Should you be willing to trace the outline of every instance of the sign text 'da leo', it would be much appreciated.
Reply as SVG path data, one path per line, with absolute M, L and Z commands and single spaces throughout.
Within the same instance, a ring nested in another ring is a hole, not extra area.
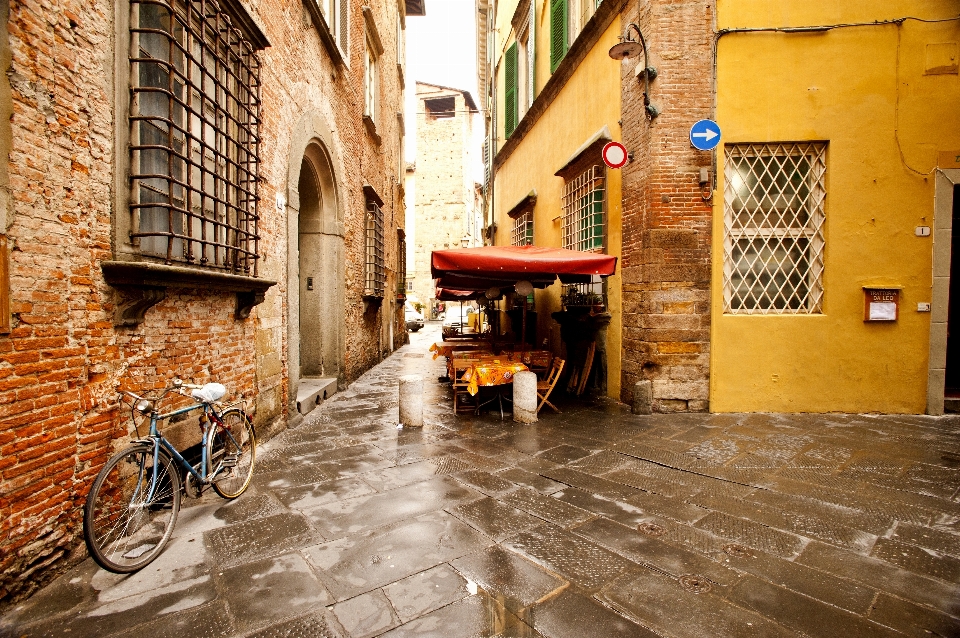
M 864 316 L 864 321 L 896 321 L 899 317 L 899 303 L 900 289 L 872 288 L 864 288 L 865 301 Z

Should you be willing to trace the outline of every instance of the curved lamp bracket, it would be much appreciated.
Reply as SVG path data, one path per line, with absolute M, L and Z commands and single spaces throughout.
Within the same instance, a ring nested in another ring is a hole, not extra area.
M 638 25 L 634 23 L 628 23 L 623 35 L 618 37 L 619 43 L 613 46 L 608 52 L 611 58 L 618 60 L 628 59 L 637 57 L 642 50 L 644 57 L 644 68 L 643 72 L 644 80 L 644 105 L 648 116 L 652 119 L 659 115 L 659 110 L 649 102 L 649 82 L 657 77 L 657 70 L 649 65 L 648 49 L 641 31 Z M 639 41 L 632 39 L 630 32 L 632 28 L 638 36 Z

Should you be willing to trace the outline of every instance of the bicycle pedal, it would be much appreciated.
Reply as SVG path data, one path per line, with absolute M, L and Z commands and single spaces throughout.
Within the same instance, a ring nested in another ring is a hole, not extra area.
M 238 459 L 238 455 L 234 454 L 227 454 L 222 459 L 222 467 L 227 468 L 236 467 Z

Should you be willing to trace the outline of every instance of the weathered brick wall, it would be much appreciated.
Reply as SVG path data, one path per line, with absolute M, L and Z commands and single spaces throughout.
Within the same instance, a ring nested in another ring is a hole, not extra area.
M 84 555 L 81 538 L 82 505 L 93 479 L 112 451 L 127 442 L 128 414 L 118 409 L 116 387 L 161 388 L 173 373 L 200 382 L 219 381 L 235 393 L 272 395 L 259 404 L 258 425 L 265 434 L 282 426 L 286 396 L 286 217 L 274 205 L 277 193 L 285 193 L 292 125 L 309 109 L 321 111 L 333 127 L 336 148 L 331 150 L 343 181 L 339 194 L 347 200 L 345 251 L 346 343 L 345 377 L 350 381 L 380 359 L 383 351 L 383 321 L 392 304 L 364 313 L 360 296 L 363 284 L 363 183 L 373 184 L 385 201 L 386 263 L 393 279 L 396 260 L 396 229 L 404 220 L 396 203 L 395 184 L 398 163 L 400 84 L 396 71 L 396 1 L 371 0 L 385 50 L 381 63 L 380 144 L 362 126 L 364 23 L 359 2 L 351 3 L 351 67 L 334 67 L 298 0 L 261 0 L 250 7 L 273 46 L 261 53 L 263 94 L 261 214 L 261 276 L 279 281 L 247 320 L 234 320 L 235 294 L 225 292 L 169 289 L 166 298 L 147 312 L 145 322 L 133 328 L 113 327 L 116 292 L 104 282 L 99 263 L 112 258 L 111 217 L 128 213 L 113 209 L 115 156 L 125 162 L 126 148 L 114 149 L 113 119 L 127 116 L 114 110 L 113 76 L 126 83 L 127 68 L 114 70 L 113 0 L 66 0 L 56 3 L 26 0 L 13 3 L 8 24 L 12 61 L 9 75 L 13 100 L 12 147 L 8 165 L 14 201 L 9 229 L 13 332 L 0 336 L 0 608 L 31 592 Z M 256 341 L 264 341 L 258 360 Z
M 636 63 L 624 64 L 622 80 L 623 140 L 637 158 L 623 169 L 623 400 L 631 402 L 635 381 L 652 380 L 655 412 L 704 411 L 709 408 L 709 301 L 712 203 L 701 198 L 699 183 L 700 167 L 709 167 L 713 176 L 712 153 L 694 150 L 689 143 L 688 130 L 696 120 L 713 117 L 713 42 L 714 4 L 708 0 L 678 0 L 668 4 L 638 0 L 627 5 L 622 13 L 623 25 L 636 21 L 639 9 L 640 26 L 659 75 L 651 84 L 650 99 L 662 112 L 652 123 L 646 116 L 643 101 L 643 83 L 633 74 Z
M 423 84 L 418 105 L 416 160 L 415 241 L 415 294 L 425 303 L 434 296 L 434 287 L 430 272 L 431 251 L 461 247 L 461 240 L 468 228 L 467 216 L 473 212 L 473 187 L 467 187 L 469 177 L 465 168 L 469 166 L 471 135 L 471 114 L 460 91 L 440 90 Z M 455 116 L 451 118 L 438 118 L 425 114 L 424 98 L 451 97 L 455 97 Z

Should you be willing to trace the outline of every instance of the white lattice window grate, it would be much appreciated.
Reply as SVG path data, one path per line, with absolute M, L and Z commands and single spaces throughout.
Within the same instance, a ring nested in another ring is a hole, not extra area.
M 723 272 L 724 312 L 734 314 L 814 314 L 822 312 L 824 256 L 824 186 L 826 143 L 780 143 L 776 144 L 745 144 L 726 146 L 725 154 L 724 225 L 724 268 Z
M 563 203 L 564 214 L 562 232 L 564 248 L 583 251 L 603 252 L 604 248 L 606 219 L 605 194 L 605 175 L 603 166 L 594 165 L 573 179 L 567 182 L 564 188 Z
M 511 242 L 513 246 L 533 245 L 533 211 L 527 211 L 513 220 L 513 227 L 511 237 Z

